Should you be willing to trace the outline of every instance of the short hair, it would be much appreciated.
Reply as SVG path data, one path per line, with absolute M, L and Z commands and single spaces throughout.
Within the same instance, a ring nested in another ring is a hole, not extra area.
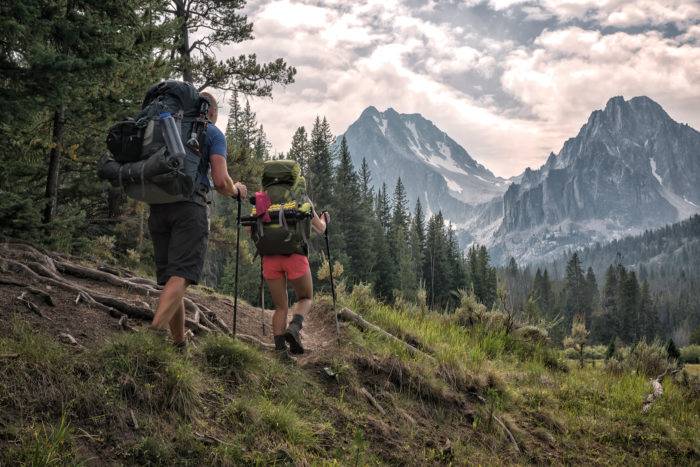
M 204 91 L 200 92 L 200 96 L 206 99 L 209 103 L 209 110 L 208 115 L 213 115 L 214 117 L 212 121 L 216 120 L 218 116 L 218 110 L 217 101 L 215 97 L 209 92 Z
M 210 107 L 215 106 L 213 107 L 217 106 L 217 102 L 216 98 L 210 93 L 205 91 L 204 92 L 200 92 L 200 96 L 203 97 L 209 101 Z

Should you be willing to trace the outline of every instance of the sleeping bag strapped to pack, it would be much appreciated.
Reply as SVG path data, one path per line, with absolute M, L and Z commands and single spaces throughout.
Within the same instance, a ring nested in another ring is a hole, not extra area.
M 308 240 L 311 234 L 311 219 L 313 215 L 313 208 L 306 194 L 306 186 L 304 178 L 301 174 L 299 164 L 292 160 L 265 161 L 262 178 L 263 191 L 255 195 L 257 199 L 263 198 L 268 201 L 262 205 L 257 203 L 258 208 L 253 208 L 251 215 L 244 224 L 251 226 L 253 239 L 259 255 L 288 255 L 296 253 L 308 256 Z
M 209 187 L 200 182 L 200 167 L 207 129 L 209 102 L 200 96 L 193 84 L 175 80 L 168 80 L 156 84 L 149 89 L 144 99 L 141 112 L 134 117 L 115 124 L 109 131 L 107 138 L 109 153 L 104 155 L 98 165 L 98 176 L 123 189 L 128 196 L 150 204 L 161 204 L 187 200 L 205 203 Z M 169 154 L 163 134 L 164 118 L 169 118 L 168 113 L 173 117 L 185 149 L 184 154 Z

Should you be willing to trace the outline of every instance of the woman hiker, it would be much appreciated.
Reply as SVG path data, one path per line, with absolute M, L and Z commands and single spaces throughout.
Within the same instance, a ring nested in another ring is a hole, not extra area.
M 290 255 L 262 255 L 263 276 L 268 286 L 275 309 L 272 321 L 272 325 L 275 347 L 283 358 L 288 357 L 287 351 L 296 355 L 304 353 L 300 334 L 304 317 L 311 310 L 313 293 L 313 282 L 309 262 L 306 254 L 294 253 Z M 326 211 L 319 216 L 313 209 L 312 228 L 319 234 L 323 234 L 331 218 Z M 291 322 L 287 326 L 288 312 L 288 305 L 287 284 L 289 280 L 297 298 L 293 308 L 293 316 Z

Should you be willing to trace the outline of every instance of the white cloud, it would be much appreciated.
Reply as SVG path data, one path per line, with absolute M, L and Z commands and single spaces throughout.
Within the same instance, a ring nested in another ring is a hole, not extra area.
M 619 33 L 604 35 L 599 32 L 572 27 L 562 30 L 543 32 L 536 40 L 534 49 L 522 48 L 510 54 L 504 65 L 505 70 L 501 80 L 504 88 L 528 105 L 541 120 L 559 126 L 564 134 L 572 135 L 583 122 L 592 109 L 600 108 L 609 97 L 616 95 L 633 96 L 646 95 L 656 100 L 670 112 L 671 116 L 681 120 L 695 118 L 697 123 L 697 110 L 700 106 L 700 48 L 663 37 L 658 31 L 637 34 Z
M 489 0 L 489 4 L 496 10 L 503 10 L 511 8 L 519 8 L 526 12 L 531 19 L 544 19 L 552 15 L 564 20 L 579 19 L 593 20 L 604 26 L 627 27 L 649 25 L 655 26 L 672 23 L 683 30 L 700 19 L 700 3 L 696 0 L 534 0 Z
M 665 38 L 658 32 L 603 34 L 598 31 L 569 27 L 544 31 L 533 43 L 519 45 L 510 40 L 477 36 L 466 23 L 463 28 L 430 21 L 419 16 L 435 9 L 435 1 L 422 10 L 411 11 L 398 0 L 343 1 L 256 0 L 251 4 L 250 17 L 255 24 L 255 40 L 223 49 L 222 57 L 253 51 L 263 60 L 283 57 L 298 69 L 297 82 L 285 89 L 275 89 L 274 100 L 258 99 L 252 104 L 278 152 L 287 150 L 295 128 L 311 125 L 316 115 L 327 115 L 335 133 L 342 133 L 369 104 L 381 109 L 391 107 L 406 113 L 420 112 L 457 140 L 477 159 L 499 175 L 515 175 L 528 166 L 538 167 L 550 151 L 558 151 L 566 138 L 574 135 L 592 110 L 602 107 L 610 96 L 646 94 L 660 102 L 674 118 L 699 125 L 700 91 L 691 85 L 700 82 L 697 27 L 690 26 L 675 40 Z M 499 99 L 484 93 L 478 100 L 457 89 L 453 81 L 468 72 L 474 72 L 523 102 L 528 118 L 516 117 L 499 106 Z M 541 2 L 531 14 L 582 15 L 624 11 L 629 2 L 616 1 L 570 0 L 566 2 Z M 519 0 L 499 0 L 498 8 L 507 8 Z M 637 21 L 631 11 L 624 21 Z M 659 17 L 671 15 L 664 11 L 654 13 Z

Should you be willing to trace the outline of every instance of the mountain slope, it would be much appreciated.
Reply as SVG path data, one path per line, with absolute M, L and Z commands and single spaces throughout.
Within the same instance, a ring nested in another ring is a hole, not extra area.
M 395 308 L 372 300 L 366 287 L 356 287 L 350 297 L 341 291 L 339 301 L 398 338 L 348 325 L 341 328 L 341 339 L 336 341 L 334 319 L 327 296 L 316 305 L 305 322 L 305 338 L 317 337 L 318 346 L 297 365 L 279 361 L 267 350 L 272 336 L 260 331 L 259 309 L 240 303 L 239 324 L 253 346 L 225 333 L 232 308 L 229 299 L 196 286 L 186 294 L 202 313 L 187 310 L 188 324 L 196 334 L 195 343 L 184 355 L 158 335 L 145 330 L 159 291 L 153 282 L 113 265 L 97 265 L 9 241 L 0 247 L 0 322 L 0 465 L 213 465 L 338 464 L 342 465 L 553 464 L 642 463 L 650 458 L 667 465 L 696 463 L 700 454 L 697 400 L 681 385 L 666 379 L 664 396 L 644 415 L 640 409 L 650 386 L 646 376 L 628 371 L 612 373 L 595 368 L 565 370 L 555 348 L 521 333 L 504 331 L 505 321 L 493 320 L 476 325 L 465 324 L 487 310 L 471 302 L 455 315 L 422 311 L 408 303 Z M 408 352 L 398 339 L 409 341 L 420 350 Z M 118 319 L 125 312 L 131 320 Z
M 577 136 L 566 141 L 558 155 L 551 154 L 546 163 L 538 170 L 526 170 L 519 182 L 511 185 L 503 196 L 503 222 L 492 237 L 479 239 L 489 243 L 500 260 L 512 256 L 521 261 L 540 259 L 561 253 L 563 249 L 584 246 L 593 242 L 608 240 L 680 220 L 700 211 L 700 133 L 686 125 L 677 123 L 653 100 L 643 96 L 625 101 L 621 96 L 610 99 L 604 109 L 594 111 Z
M 472 158 L 467 151 L 431 122 L 418 114 L 400 114 L 391 108 L 381 112 L 370 105 L 340 138 L 345 135 L 354 165 L 359 168 L 364 157 L 372 171 L 375 188 L 385 183 L 392 189 L 398 177 L 402 178 L 411 202 L 419 197 L 429 212 L 443 211 L 450 220 L 457 221 L 462 220 L 469 209 L 465 204 L 478 204 L 499 196 L 507 189 L 508 182 L 495 176 L 487 169 Z

